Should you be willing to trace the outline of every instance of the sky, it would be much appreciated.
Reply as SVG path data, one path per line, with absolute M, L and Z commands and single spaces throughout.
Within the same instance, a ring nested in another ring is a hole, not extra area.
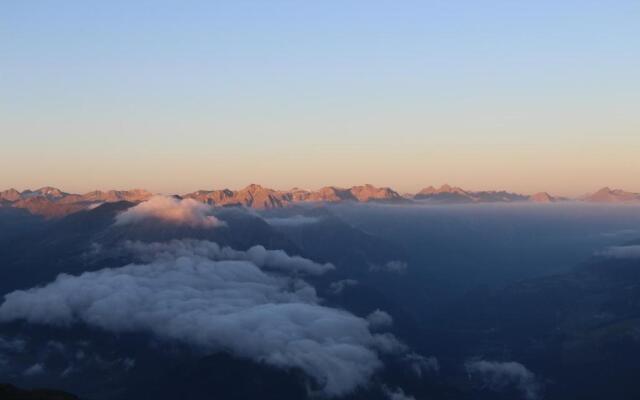
M 240 188 L 254 182 L 279 189 L 372 183 L 408 192 L 446 183 L 472 189 L 502 189 L 530 193 L 544 190 L 558 195 L 580 195 L 606 185 L 640 192 L 640 2 L 636 1 L 258 1 L 8 1 L 0 2 L 0 187 L 21 189 L 52 185 L 72 192 L 143 187 L 156 192 L 179 193 L 200 189 Z

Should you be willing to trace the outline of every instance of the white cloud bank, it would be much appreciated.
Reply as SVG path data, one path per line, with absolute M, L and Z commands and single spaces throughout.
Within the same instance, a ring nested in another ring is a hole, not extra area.
M 144 220 L 153 219 L 159 220 L 178 225 L 184 225 L 199 228 L 213 228 L 227 225 L 212 215 L 213 207 L 192 199 L 179 199 L 174 197 L 164 196 L 154 196 L 148 200 L 128 209 L 116 216 L 116 225 L 125 225 L 139 222 Z
M 301 279 L 283 275 L 283 271 L 315 272 L 314 268 L 301 268 L 295 263 L 305 259 L 289 257 L 285 252 L 272 254 L 254 250 L 245 253 L 221 249 L 212 243 L 195 241 L 176 241 L 164 244 L 146 245 L 133 244 L 144 257 L 157 252 L 157 258 L 144 263 L 84 273 L 78 276 L 62 274 L 47 286 L 9 293 L 0 307 L 0 321 L 23 319 L 33 323 L 67 326 L 80 322 L 112 332 L 146 331 L 165 339 L 181 341 L 206 351 L 227 350 L 237 355 L 279 367 L 298 367 L 317 381 L 326 395 L 342 395 L 368 382 L 371 375 L 382 365 L 378 352 L 403 350 L 404 346 L 389 334 L 375 334 L 370 331 L 368 321 L 347 312 L 320 305 L 314 288 Z M 268 265 L 279 270 L 277 274 L 259 267 Z M 232 260 L 218 260 L 228 254 Z
M 490 389 L 496 391 L 502 391 L 509 387 L 515 387 L 520 391 L 524 399 L 529 400 L 535 400 L 540 398 L 540 386 L 534 374 L 523 365 L 517 362 L 504 362 L 481 360 L 471 360 L 464 363 L 470 378 L 477 377 Z

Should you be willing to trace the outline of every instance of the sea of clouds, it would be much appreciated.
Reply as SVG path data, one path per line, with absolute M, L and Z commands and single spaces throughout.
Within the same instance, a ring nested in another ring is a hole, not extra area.
M 307 274 L 320 274 L 333 267 L 300 257 L 292 257 L 282 251 L 270 251 L 258 246 L 245 252 L 221 247 L 212 242 L 189 240 L 146 244 L 134 242 L 127 243 L 126 247 L 144 261 L 115 268 L 108 268 L 75 276 L 62 274 L 45 286 L 9 293 L 0 307 L 0 321 L 25 320 L 32 323 L 65 326 L 82 323 L 112 332 L 149 332 L 162 339 L 181 341 L 205 352 L 228 351 L 238 356 L 284 368 L 299 368 L 312 377 L 326 395 L 343 395 L 366 383 L 381 365 L 379 353 L 404 351 L 405 347 L 391 334 L 371 332 L 372 324 L 378 329 L 391 323 L 391 317 L 378 310 L 368 320 L 339 309 L 323 306 L 313 287 L 299 276 Z

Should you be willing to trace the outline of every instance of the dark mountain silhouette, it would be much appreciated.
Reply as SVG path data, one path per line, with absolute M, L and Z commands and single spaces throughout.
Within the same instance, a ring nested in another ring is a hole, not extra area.
M 13 400 L 79 400 L 79 398 L 75 396 L 62 391 L 47 389 L 37 389 L 29 390 L 21 389 L 9 384 L 0 384 L 0 399 Z

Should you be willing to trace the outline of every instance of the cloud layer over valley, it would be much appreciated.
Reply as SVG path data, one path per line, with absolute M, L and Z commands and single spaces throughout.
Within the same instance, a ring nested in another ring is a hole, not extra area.
M 143 262 L 89 272 L 76 276 L 62 274 L 46 286 L 9 293 L 0 307 L 0 321 L 25 320 L 32 323 L 66 326 L 83 323 L 112 332 L 147 332 L 166 340 L 178 340 L 204 352 L 229 351 L 237 356 L 285 368 L 299 368 L 315 379 L 326 395 L 342 395 L 368 382 L 373 373 L 383 365 L 377 353 L 405 349 L 391 334 L 372 334 L 367 320 L 341 310 L 323 306 L 313 287 L 297 276 L 301 274 L 319 274 L 331 268 L 329 264 L 321 265 L 309 260 L 256 246 L 245 252 L 220 247 L 213 242 L 186 240 L 152 244 L 128 243 L 127 247 L 136 253 Z M 205 214 L 195 212 L 172 214 L 188 220 Z

